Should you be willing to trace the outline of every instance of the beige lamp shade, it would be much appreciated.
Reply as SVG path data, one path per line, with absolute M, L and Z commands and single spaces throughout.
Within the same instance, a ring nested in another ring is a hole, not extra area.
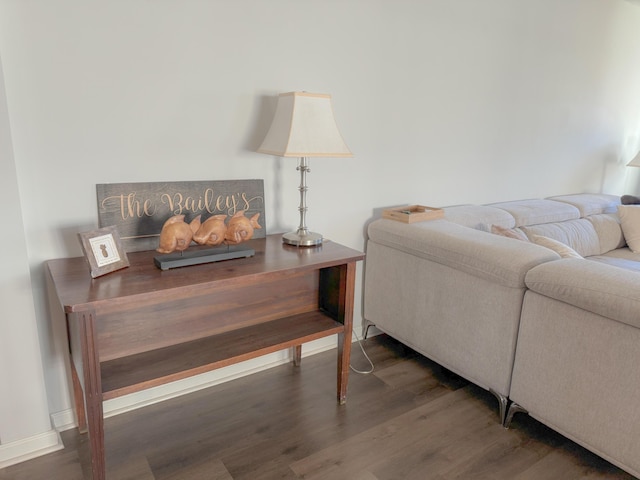
M 279 95 L 273 120 L 269 130 L 257 152 L 284 157 L 352 157 L 353 155 L 345 143 L 339 131 L 334 118 L 330 95 L 324 94 L 301 92 L 290 92 Z
M 627 166 L 631 166 L 640 167 L 640 150 L 636 155 L 627 165 Z

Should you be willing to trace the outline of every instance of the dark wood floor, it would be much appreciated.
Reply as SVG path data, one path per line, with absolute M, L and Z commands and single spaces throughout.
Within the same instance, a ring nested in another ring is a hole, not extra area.
M 339 406 L 335 400 L 335 350 L 303 359 L 301 368 L 286 365 L 105 420 L 108 478 L 120 480 L 224 480 L 297 479 L 352 480 L 499 479 L 530 480 L 559 479 L 629 479 L 634 478 L 521 413 L 516 416 L 509 431 L 499 426 L 497 401 L 487 392 L 449 373 L 382 334 L 366 341 L 364 346 L 377 367 L 372 375 L 351 373 L 347 405 Z M 88 477 L 89 458 L 86 438 L 73 430 L 62 433 L 66 449 L 0 471 L 0 480 L 80 480 Z M 356 344 L 351 361 L 359 370 L 368 367 Z

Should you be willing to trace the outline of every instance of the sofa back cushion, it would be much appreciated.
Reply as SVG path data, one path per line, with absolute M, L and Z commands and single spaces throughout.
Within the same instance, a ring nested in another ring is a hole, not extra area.
M 545 236 L 532 234 L 530 237 L 530 241 L 538 245 L 545 247 L 554 251 L 563 258 L 576 258 L 580 259 L 584 258 L 575 250 L 564 243 Z
M 528 235 L 539 235 L 551 238 L 567 245 L 584 257 L 602 255 L 626 245 L 619 219 L 615 212 L 620 202 L 619 197 L 605 194 L 573 194 L 540 199 L 532 199 L 495 203 L 487 205 L 463 205 L 444 208 L 446 220 L 478 230 L 490 232 L 494 226 L 521 231 Z
M 617 205 L 620 204 L 620 196 L 605 194 L 595 194 L 583 193 L 581 194 L 573 194 L 550 197 L 547 199 L 567 203 L 576 207 L 580 212 L 581 217 L 586 217 L 593 215 L 604 213 L 616 213 Z
M 522 231 L 530 238 L 535 235 L 548 237 L 560 242 L 570 247 L 584 257 L 601 254 L 598 235 L 592 223 L 586 219 L 579 219 L 562 222 L 521 227 Z
M 622 248 L 626 245 L 625 237 L 624 237 L 619 218 L 616 214 L 601 214 L 588 216 L 587 220 L 591 222 L 598 236 L 600 244 L 600 255 L 604 254 L 611 251 Z
M 579 209 L 572 205 L 562 202 L 558 202 L 545 199 L 531 199 L 525 200 L 496 203 L 490 205 L 490 206 L 504 210 L 514 217 L 516 227 L 566 221 L 580 218 L 580 213 Z
M 445 219 L 456 224 L 490 233 L 492 225 L 512 229 L 515 225 L 515 221 L 512 215 L 501 209 L 483 205 L 459 205 L 457 206 L 444 207 Z
M 561 242 L 575 250 L 583 257 L 604 254 L 615 249 L 623 247 L 625 243 L 621 228 L 616 216 L 612 214 L 599 214 L 576 220 L 523 227 L 520 228 L 530 239 L 532 235 L 542 235 Z
M 622 205 L 618 206 L 618 213 L 621 223 L 621 227 L 628 247 L 635 253 L 640 253 L 640 205 L 634 205 Z

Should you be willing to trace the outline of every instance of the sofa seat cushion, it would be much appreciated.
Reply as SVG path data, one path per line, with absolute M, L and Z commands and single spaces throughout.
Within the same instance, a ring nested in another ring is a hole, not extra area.
M 535 235 L 547 237 L 563 243 L 579 253 L 583 257 L 601 254 L 600 243 L 596 229 L 591 222 L 585 219 L 577 219 L 568 221 L 521 227 L 521 229 L 530 239 Z
M 616 258 L 633 261 L 640 262 L 640 254 L 634 252 L 627 247 L 622 247 L 624 248 L 619 248 L 606 253 L 601 256 L 609 258 Z
M 635 253 L 626 247 L 610 251 L 605 254 L 596 256 L 589 257 L 588 260 L 599 262 L 625 269 L 640 271 L 640 254 Z
M 640 261 L 636 261 L 627 259 L 613 257 L 605 255 L 596 256 L 588 257 L 588 260 L 591 261 L 598 262 L 624 269 L 631 270 L 640 271 Z
M 490 206 L 504 210 L 511 214 L 514 218 L 516 227 L 556 222 L 561 222 L 580 218 L 580 211 L 575 207 L 566 203 L 543 199 L 531 199 L 529 200 L 514 201 L 490 204 Z
M 605 317 L 640 328 L 640 272 L 605 264 L 601 262 L 581 259 L 567 258 L 539 265 L 533 268 L 526 274 L 525 281 L 527 287 L 533 291 L 546 296 Z

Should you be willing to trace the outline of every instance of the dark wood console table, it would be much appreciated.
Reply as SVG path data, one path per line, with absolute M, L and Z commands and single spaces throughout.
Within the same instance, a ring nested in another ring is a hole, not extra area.
M 105 480 L 103 401 L 291 347 L 295 364 L 300 364 L 302 343 L 338 333 L 337 398 L 342 405 L 346 400 L 350 356 L 356 262 L 365 258 L 363 253 L 329 241 L 317 247 L 295 247 L 282 244 L 281 235 L 271 235 L 266 238 L 246 242 L 257 253 L 252 257 L 162 271 L 154 266 L 154 251 L 129 253 L 130 267 L 95 279 L 91 278 L 88 265 L 83 257 L 47 261 L 46 265 L 48 285 L 58 302 L 52 308 L 63 308 L 67 321 L 75 402 L 80 431 L 89 431 L 93 480 Z

